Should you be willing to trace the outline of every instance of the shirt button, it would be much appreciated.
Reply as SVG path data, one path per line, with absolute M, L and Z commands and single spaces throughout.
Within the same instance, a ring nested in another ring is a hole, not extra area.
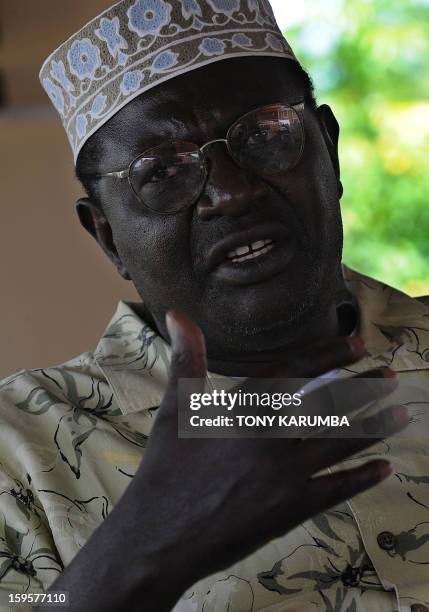
M 413 604 L 411 607 L 411 612 L 428 612 L 428 608 L 425 606 L 421 604 Z
M 387 551 L 391 551 L 394 550 L 395 546 L 395 536 L 391 532 L 385 531 L 386 532 L 381 532 L 377 537 L 377 541 L 380 548 Z

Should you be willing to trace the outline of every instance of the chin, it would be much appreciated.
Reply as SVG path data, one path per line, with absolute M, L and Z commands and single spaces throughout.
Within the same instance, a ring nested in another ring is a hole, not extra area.
M 207 344 L 217 348 L 216 352 L 229 351 L 234 353 L 261 352 L 272 351 L 292 343 L 308 333 L 308 327 L 326 314 L 331 308 L 337 294 L 339 274 L 332 274 L 332 270 L 340 270 L 340 262 L 337 256 L 330 266 L 324 265 L 322 269 L 313 265 L 311 269 L 304 270 L 297 266 L 294 271 L 275 277 L 268 283 L 240 288 L 240 291 L 228 292 L 220 302 L 212 300 L 209 320 L 206 316 L 202 326 L 205 332 Z
M 305 334 L 307 326 L 325 313 L 329 308 L 324 304 L 320 304 L 309 297 L 304 301 L 293 305 L 269 308 L 254 309 L 251 313 L 242 311 L 238 309 L 227 318 L 220 316 L 216 318 L 216 323 L 211 321 L 204 327 L 208 347 L 212 345 L 218 347 L 217 354 L 221 347 L 223 352 L 228 351 L 238 354 L 272 351 L 294 342 L 301 336 Z M 217 330 L 212 330 L 215 325 Z

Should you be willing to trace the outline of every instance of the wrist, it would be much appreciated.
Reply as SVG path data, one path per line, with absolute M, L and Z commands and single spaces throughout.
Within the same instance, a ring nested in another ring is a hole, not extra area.
M 133 491 L 127 491 L 127 495 L 122 498 L 117 506 L 99 530 L 98 537 L 103 541 L 116 542 L 116 550 L 110 550 L 109 561 L 103 583 L 116 585 L 118 575 L 122 576 L 121 583 L 122 594 L 119 599 L 127 602 L 126 610 L 130 612 L 140 612 L 144 601 L 144 609 L 170 610 L 181 596 L 195 581 L 191 568 L 186 561 L 188 557 L 181 545 L 176 539 L 180 540 L 180 531 L 173 517 L 164 512 L 155 503 L 145 503 L 128 496 Z M 146 604 L 153 601 L 152 608 Z

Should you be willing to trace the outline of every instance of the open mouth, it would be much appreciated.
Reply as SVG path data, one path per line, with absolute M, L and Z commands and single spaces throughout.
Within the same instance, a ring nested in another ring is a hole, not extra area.
M 245 246 L 240 246 L 227 254 L 227 261 L 234 263 L 241 263 L 250 260 L 256 259 L 270 252 L 274 247 L 274 240 L 270 239 L 263 240 L 259 240 Z
M 208 268 L 218 280 L 237 285 L 248 285 L 264 281 L 282 271 L 290 262 L 296 251 L 296 241 L 290 230 L 282 224 L 269 223 L 262 225 L 257 225 L 251 229 L 227 235 L 211 248 L 207 258 Z

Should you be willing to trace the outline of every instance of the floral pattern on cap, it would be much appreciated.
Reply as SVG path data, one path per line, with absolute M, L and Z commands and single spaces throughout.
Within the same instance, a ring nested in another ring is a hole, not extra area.
M 215 61 L 242 56 L 273 56 L 296 60 L 291 48 L 279 30 L 268 0 L 122 0 L 92 20 L 51 54 L 43 65 L 40 74 L 41 83 L 61 117 L 76 160 L 81 149 L 89 137 L 123 107 L 137 96 L 161 82 Z

